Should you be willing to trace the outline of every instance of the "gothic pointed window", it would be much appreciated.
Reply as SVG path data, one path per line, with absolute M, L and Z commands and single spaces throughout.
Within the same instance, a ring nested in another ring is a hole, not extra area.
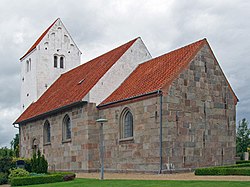
M 133 137 L 133 116 L 131 112 L 128 108 L 125 108 L 121 115 L 120 122 L 120 138 L 123 139 Z
M 51 129 L 50 124 L 48 120 L 46 120 L 46 122 L 44 124 L 44 144 L 47 144 L 51 142 Z
M 60 57 L 60 68 L 64 68 L 64 58 L 62 57 Z
M 63 141 L 71 140 L 71 121 L 69 116 L 68 115 L 64 115 L 66 116 L 63 118 Z
M 54 67 L 57 68 L 57 64 L 58 58 L 57 56 L 54 56 Z

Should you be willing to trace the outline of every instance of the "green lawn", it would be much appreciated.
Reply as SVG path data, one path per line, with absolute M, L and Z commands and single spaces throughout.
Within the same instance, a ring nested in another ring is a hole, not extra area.
M 171 181 L 149 180 L 106 180 L 102 181 L 95 179 L 75 179 L 74 181 L 66 182 L 55 183 L 39 185 L 31 185 L 27 187 L 248 187 L 250 186 L 250 182 L 246 182 L 242 181 L 243 182 L 223 181 Z

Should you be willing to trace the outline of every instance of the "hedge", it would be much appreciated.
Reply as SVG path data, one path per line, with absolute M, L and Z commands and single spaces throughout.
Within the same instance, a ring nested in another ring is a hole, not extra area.
M 76 176 L 76 174 L 72 172 L 53 172 L 49 174 L 57 174 L 62 176 L 64 181 L 67 181 L 74 180 Z
M 62 182 L 63 180 L 63 175 L 59 174 L 50 174 L 52 175 L 36 176 L 20 177 L 12 178 L 10 181 L 11 186 L 21 186 L 25 185 L 42 184 L 49 183 Z
M 250 168 L 242 167 L 212 167 L 208 168 L 199 168 L 195 170 L 195 175 L 239 175 L 250 176 Z
M 8 174 L 6 173 L 0 172 L 0 185 L 5 184 L 8 182 Z
M 250 160 L 239 160 L 235 162 L 237 163 L 235 164 L 242 164 L 249 163 L 250 165 Z

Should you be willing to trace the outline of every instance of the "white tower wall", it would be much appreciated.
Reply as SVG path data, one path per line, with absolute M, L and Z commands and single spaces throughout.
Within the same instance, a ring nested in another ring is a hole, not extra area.
M 31 103 L 36 101 L 53 82 L 63 73 L 79 65 L 81 58 L 81 53 L 68 32 L 59 18 L 52 26 L 43 38 L 32 52 L 27 55 L 22 59 L 21 64 L 22 62 L 21 79 L 23 80 L 21 86 L 21 107 L 22 111 L 26 109 Z M 31 68 L 28 72 L 26 69 L 26 64 L 27 60 L 31 60 Z M 57 56 L 57 67 L 54 67 L 54 56 Z M 63 68 L 60 67 L 60 58 L 64 59 L 63 60 Z

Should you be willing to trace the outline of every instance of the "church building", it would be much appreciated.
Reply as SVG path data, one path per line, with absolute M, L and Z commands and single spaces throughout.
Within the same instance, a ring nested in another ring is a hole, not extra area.
M 235 163 L 236 133 L 236 106 L 238 99 L 226 78 L 207 40 L 203 39 L 157 57 L 153 58 L 140 37 L 132 40 L 108 52 L 85 63 L 80 64 L 81 52 L 66 29 L 61 20 L 57 19 L 38 39 L 27 52 L 20 59 L 22 65 L 21 76 L 21 107 L 22 113 L 13 124 L 19 127 L 20 139 L 20 157 L 31 157 L 34 151 L 40 150 L 45 156 L 48 161 L 50 169 L 92 172 L 100 170 L 100 125 L 95 120 L 102 118 L 109 120 L 104 125 L 104 165 L 105 171 L 114 172 L 163 172 L 171 169 L 180 170 L 188 170 L 199 167 L 231 164 Z

